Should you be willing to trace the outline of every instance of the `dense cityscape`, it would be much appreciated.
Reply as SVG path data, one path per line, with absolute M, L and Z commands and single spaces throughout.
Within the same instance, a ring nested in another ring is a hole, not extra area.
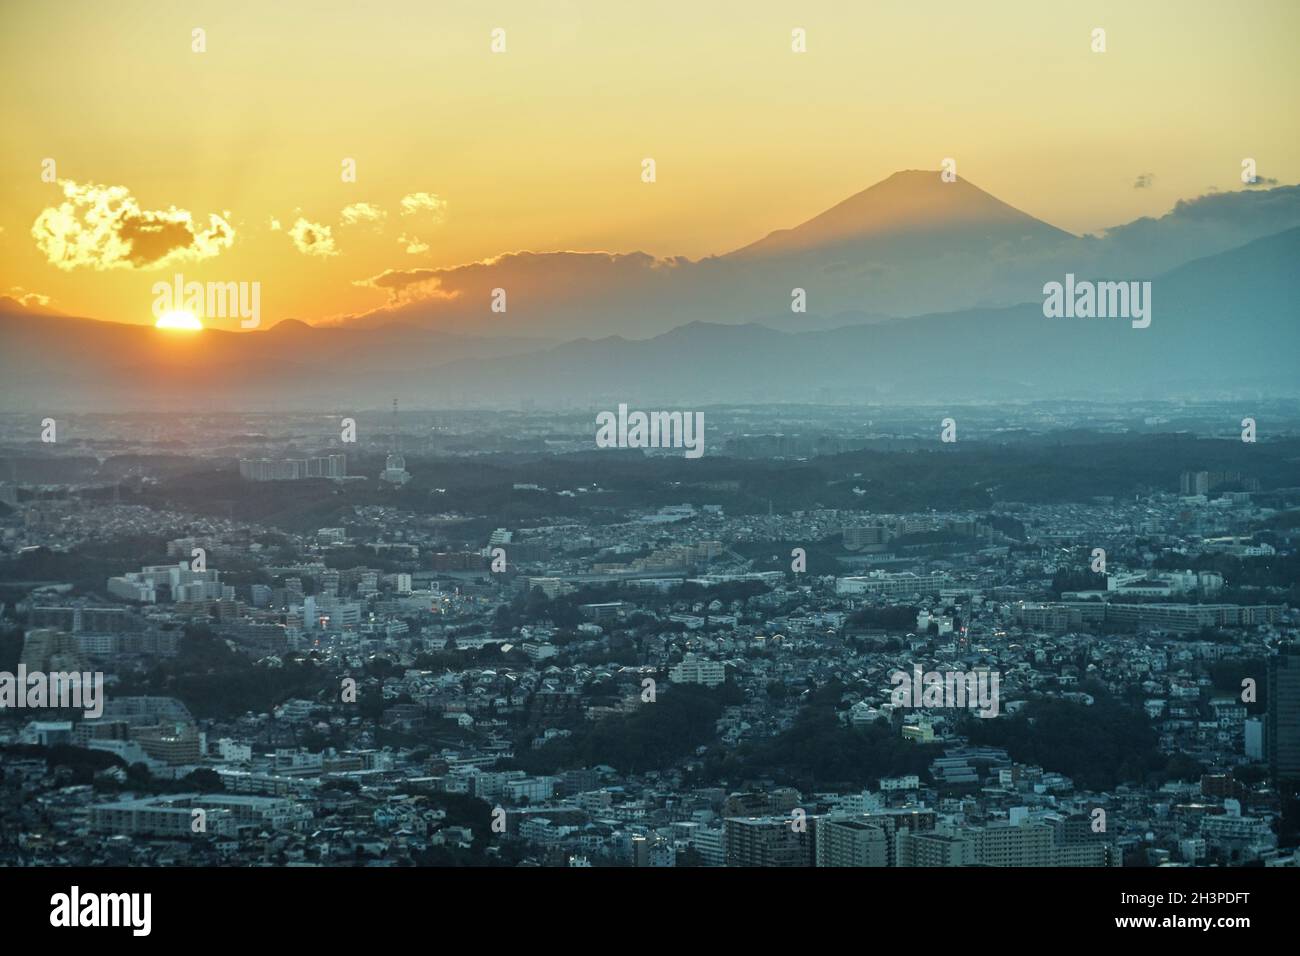
M 1261 402 L 1259 434 L 1244 435 L 1240 403 L 1030 403 L 1007 407 L 728 406 L 704 409 L 706 453 L 597 447 L 594 410 L 407 410 L 386 399 L 363 412 L 18 416 L 0 419 L 0 673 L 0 863 L 22 865 L 733 867 L 1039 866 L 1088 867 L 1296 866 L 1300 761 L 1300 555 L 1300 405 Z M 82 674 L 82 697 L 33 701 L 24 675 Z
M 0 4 L 0 112 L 13 136 L 0 158 L 0 904 L 11 945 L 153 938 L 188 946 L 200 931 L 247 944 L 372 948 L 481 930 L 507 947 L 561 936 L 633 944 L 688 933 L 705 947 L 825 946 L 807 931 L 825 911 L 892 947 L 1075 944 L 1096 936 L 1290 931 L 1300 840 L 1300 96 L 1296 0 L 1109 3 L 612 3 L 607 0 L 14 3 Z

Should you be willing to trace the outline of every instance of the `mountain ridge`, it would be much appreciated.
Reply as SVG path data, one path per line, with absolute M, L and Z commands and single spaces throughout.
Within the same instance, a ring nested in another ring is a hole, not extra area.
M 903 170 L 877 182 L 794 227 L 776 230 L 759 240 L 728 254 L 730 258 L 804 251 L 815 247 L 950 230 L 995 227 L 1024 235 L 1046 235 L 1059 238 L 1079 238 L 1017 209 L 960 177 L 946 183 L 938 170 Z
M 349 341 L 340 335 L 316 336 L 305 328 L 362 331 L 394 341 L 421 333 L 468 338 L 560 342 L 613 335 L 641 340 L 693 321 L 736 323 L 757 322 L 792 332 L 970 309 L 1003 307 L 1035 298 L 1044 283 L 1067 273 L 1147 278 L 1201 256 L 1211 255 L 1300 224 L 1300 185 L 1217 193 L 1179 202 L 1161 218 L 1145 217 L 1095 235 L 1075 236 L 1017 209 L 963 178 L 945 184 L 937 171 L 903 169 L 788 229 L 779 229 L 732 252 L 697 260 L 635 253 L 565 252 L 513 253 L 446 268 L 391 269 L 366 281 L 393 294 L 390 304 L 305 327 L 298 317 L 265 324 L 282 339 Z M 0 299 L 0 313 L 36 313 L 12 299 Z M 489 309 L 498 289 L 509 290 L 508 311 Z M 430 288 L 429 295 L 408 295 L 411 285 Z
M 1007 307 L 964 310 L 795 333 L 758 323 L 688 321 L 650 338 L 586 338 L 501 354 L 450 354 L 434 339 L 435 359 L 421 359 L 419 330 L 393 340 L 391 352 L 340 360 L 336 351 L 310 356 L 293 341 L 287 352 L 270 349 L 258 334 L 213 333 L 242 351 L 193 349 L 179 356 L 166 352 L 177 339 L 145 327 L 119 326 L 154 343 L 131 362 L 108 362 L 112 349 L 85 346 L 74 335 L 40 335 L 40 322 L 26 322 L 24 335 L 14 335 L 14 318 L 0 316 L 0 398 L 6 408 L 58 409 L 68 402 L 100 408 L 147 408 L 158 404 L 243 407 L 372 407 L 397 396 L 406 408 L 469 403 L 497 408 L 531 400 L 540 404 L 651 403 L 650 407 L 687 407 L 738 401 L 885 401 L 894 398 L 952 401 L 1104 394 L 1151 398 L 1194 381 L 1216 390 L 1300 392 L 1292 356 L 1300 352 L 1296 302 L 1300 300 L 1300 227 L 1172 269 L 1152 281 L 1152 325 L 1135 330 L 1126 319 L 1045 319 L 1041 299 Z M 371 336 L 350 334 L 348 341 L 368 341 Z

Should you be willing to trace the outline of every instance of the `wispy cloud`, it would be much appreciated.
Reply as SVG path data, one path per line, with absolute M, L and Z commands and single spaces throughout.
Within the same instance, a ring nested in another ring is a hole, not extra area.
M 27 307 L 49 307 L 53 301 L 50 296 L 35 292 L 28 291 L 19 286 L 13 286 L 8 291 L 8 297 Z
M 399 236 L 398 243 L 405 245 L 405 251 L 409 254 L 421 254 L 428 251 L 430 246 L 417 236 L 410 236 L 404 233 Z
M 330 257 L 338 254 L 329 226 L 311 222 L 300 216 L 288 233 L 298 251 L 309 256 Z
M 354 281 L 354 285 L 384 291 L 388 298 L 384 305 L 363 315 L 337 316 L 331 321 L 379 324 L 389 321 L 464 321 L 473 326 L 488 313 L 494 289 L 507 289 L 520 306 L 517 314 L 539 318 L 550 309 L 570 314 L 597 312 L 608 315 L 616 302 L 661 303 L 654 295 L 665 290 L 662 283 L 691 265 L 684 260 L 659 260 L 643 253 L 624 254 L 559 251 L 546 253 L 518 252 L 447 268 L 390 269 L 369 278 Z
M 434 299 L 451 299 L 455 294 L 441 287 L 444 270 L 428 269 L 413 269 L 409 270 L 391 269 L 372 277 L 352 282 L 355 286 L 384 290 L 388 295 L 388 306 L 392 306 Z
M 362 223 L 376 223 L 381 222 L 387 218 L 387 211 L 376 205 L 367 201 L 346 205 L 341 212 L 341 220 L 344 225 L 354 225 Z
M 447 202 L 435 194 L 424 192 L 409 193 L 401 199 L 400 203 L 402 216 L 408 216 L 427 212 L 432 218 L 434 222 L 441 222 L 445 217 Z

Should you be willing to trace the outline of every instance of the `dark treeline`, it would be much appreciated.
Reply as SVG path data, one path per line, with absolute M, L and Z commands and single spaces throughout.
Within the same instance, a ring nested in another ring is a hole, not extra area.
M 590 725 L 573 727 L 571 736 L 554 740 L 537 749 L 530 749 L 526 740 L 516 747 L 515 766 L 531 773 L 549 773 L 561 770 L 605 764 L 625 773 L 643 772 L 672 765 L 697 747 L 716 742 L 716 723 L 725 706 L 743 703 L 743 696 L 735 685 L 728 683 L 710 690 L 694 685 L 674 685 L 658 694 L 654 703 L 644 704 L 629 714 L 609 717 Z
M 607 514 L 615 520 L 629 510 L 688 502 L 720 505 L 730 514 L 753 514 L 824 507 L 881 512 L 919 511 L 929 509 L 984 510 L 996 501 L 1047 503 L 1088 501 L 1100 496 L 1123 497 L 1150 490 L 1177 491 L 1182 470 L 1236 470 L 1268 489 L 1300 486 L 1300 443 L 1293 440 L 1252 444 L 1179 435 L 1097 435 L 1066 441 L 1043 435 L 1038 440 L 1007 443 L 968 439 L 949 445 L 915 443 L 908 448 L 860 450 L 797 462 L 706 456 L 700 459 L 597 452 L 556 455 L 497 454 L 466 458 L 406 457 L 414 479 L 401 490 L 379 489 L 374 481 L 340 485 L 326 480 L 256 483 L 241 480 L 229 461 L 214 464 L 195 459 L 156 486 L 121 488 L 122 501 L 272 524 L 299 532 L 341 523 L 355 505 L 382 504 L 418 513 L 491 514 L 498 524 L 518 524 L 548 516 Z M 349 471 L 355 474 L 378 473 L 383 459 L 370 454 L 349 457 Z M 600 494 L 565 496 L 559 491 L 598 487 Z M 546 491 L 513 487 L 517 484 L 540 484 Z M 1015 527 L 998 528 L 1015 537 Z
M 1168 758 L 1157 750 L 1157 736 L 1145 712 L 1112 699 L 1096 687 L 1088 687 L 1088 692 L 1097 692 L 1091 705 L 1071 701 L 1046 699 L 1031 701 L 1015 715 L 1004 715 L 996 720 L 968 719 L 964 726 L 972 744 L 1005 747 L 1012 759 L 1066 775 L 1081 789 L 1109 790 L 1124 782 L 1139 782 L 1159 786 L 1169 779 L 1194 779 L 1203 771 L 1199 764 L 1179 754 Z

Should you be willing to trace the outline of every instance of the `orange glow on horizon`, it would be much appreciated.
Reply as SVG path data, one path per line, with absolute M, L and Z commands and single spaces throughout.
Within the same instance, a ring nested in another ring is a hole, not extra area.
M 163 313 L 156 321 L 155 328 L 167 330 L 184 331 L 201 331 L 203 326 L 200 320 L 190 311 L 174 310 Z

